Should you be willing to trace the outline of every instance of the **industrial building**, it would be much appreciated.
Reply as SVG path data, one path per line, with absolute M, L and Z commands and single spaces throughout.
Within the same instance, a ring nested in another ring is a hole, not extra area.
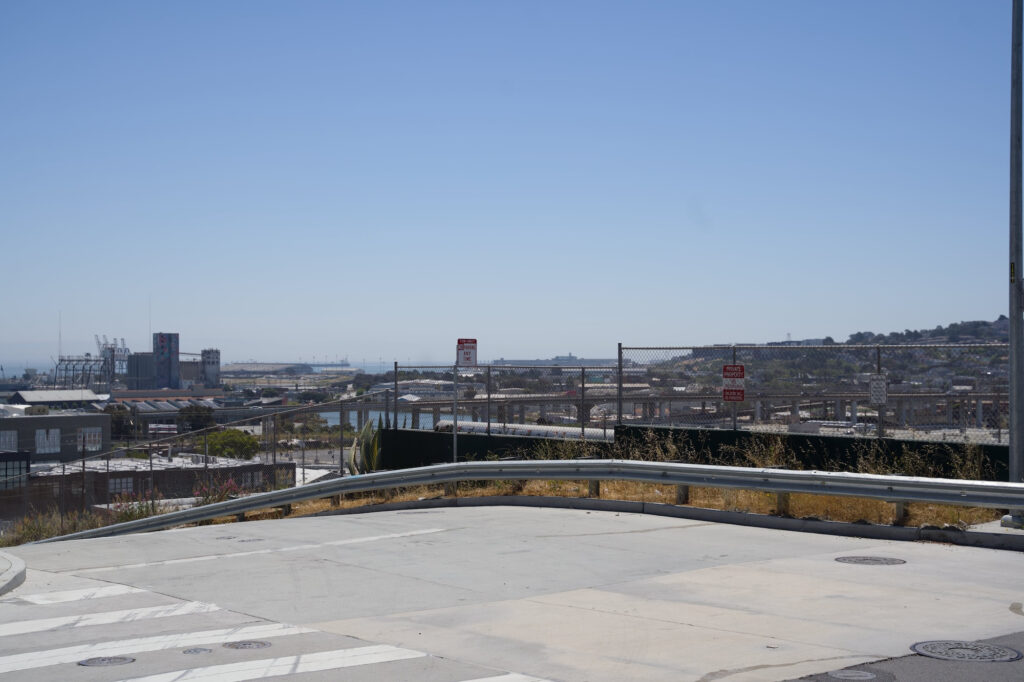
M 111 443 L 111 416 L 104 413 L 52 412 L 42 415 L 25 414 L 25 410 L 20 410 L 15 406 L 0 406 L 0 452 L 17 453 L 28 453 L 32 462 L 47 461 L 70 461 L 81 457 L 109 451 Z
M 152 347 L 155 388 L 165 388 L 180 389 L 179 342 L 179 335 L 175 333 L 158 332 L 153 334 Z
M 153 334 L 151 351 L 132 353 L 122 339 L 111 342 L 96 337 L 98 355 L 87 353 L 80 356 L 60 356 L 54 375 L 54 388 L 71 389 L 89 389 L 103 394 L 122 389 L 133 390 L 184 389 L 195 387 L 215 388 L 221 385 L 220 351 L 216 349 L 203 349 L 200 354 L 180 351 L 179 333 L 159 332 Z

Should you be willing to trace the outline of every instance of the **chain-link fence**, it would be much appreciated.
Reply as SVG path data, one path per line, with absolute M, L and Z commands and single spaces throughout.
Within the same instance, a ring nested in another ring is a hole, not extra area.
M 515 366 L 504 365 L 463 367 L 397 365 L 390 388 L 382 384 L 374 387 L 399 397 L 390 404 L 390 421 L 401 428 L 424 429 L 451 432 L 455 423 L 458 433 L 471 433 L 594 440 L 612 440 L 616 418 L 615 399 L 618 372 L 615 367 L 574 367 L 541 365 Z
M 929 440 L 998 444 L 1007 442 L 1008 413 L 1009 347 L 1004 344 L 865 346 L 839 344 L 820 346 L 797 345 L 673 347 L 621 347 L 621 422 L 627 424 L 808 433 L 827 435 L 880 436 L 909 440 Z
M 825 346 L 775 345 L 757 346 L 622 347 L 616 366 L 499 365 L 466 367 L 397 365 L 355 396 L 320 404 L 237 408 L 238 420 L 214 426 L 234 418 L 232 408 L 190 408 L 116 413 L 110 424 L 111 448 L 99 453 L 109 434 L 84 422 L 76 429 L 36 429 L 34 452 L 22 449 L 0 455 L 0 532 L 20 520 L 59 526 L 57 532 L 303 483 L 322 477 L 372 469 L 380 450 L 379 430 L 424 429 L 452 433 L 452 457 L 458 458 L 458 434 L 507 435 L 602 442 L 613 440 L 615 425 L 649 425 L 992 444 L 1006 444 L 1008 420 L 1008 346 L 1004 344 L 865 346 L 840 344 Z M 0 451 L 22 442 L 14 432 L 4 431 Z

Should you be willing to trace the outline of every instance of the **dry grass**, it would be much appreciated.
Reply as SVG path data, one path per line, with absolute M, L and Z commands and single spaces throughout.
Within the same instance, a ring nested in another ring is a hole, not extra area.
M 891 524 L 894 520 L 894 505 L 883 501 L 860 498 L 803 494 L 790 494 L 788 516 L 845 522 L 866 522 L 874 524 Z M 589 497 L 590 486 L 587 481 L 530 480 L 525 481 L 464 482 L 457 485 L 457 495 L 461 497 L 546 496 L 577 498 Z M 725 488 L 705 488 L 691 487 L 689 493 L 689 506 L 711 509 L 769 514 L 779 514 L 779 497 L 773 493 Z M 397 502 L 408 502 L 446 497 L 444 486 L 424 486 L 376 493 L 343 496 L 338 506 L 334 506 L 329 498 L 313 500 L 293 505 L 291 517 L 305 516 L 334 509 L 348 509 Z M 1002 513 L 998 510 L 916 503 L 907 505 L 902 525 L 915 526 L 929 525 L 961 527 L 999 519 Z M 676 486 L 619 481 L 603 481 L 600 486 L 600 499 L 672 504 L 676 502 Z M 264 514 L 249 514 L 246 519 L 280 518 L 280 512 L 275 510 Z
M 785 514 L 792 517 L 879 524 L 901 523 L 905 525 L 965 526 L 999 519 L 1002 511 L 918 503 L 905 505 L 904 519 L 894 519 L 895 505 L 882 501 L 860 498 L 803 494 L 789 494 L 788 509 L 779 509 L 786 499 L 773 493 L 725 488 L 693 488 L 689 489 L 689 506 L 764 514 Z M 523 458 L 542 459 L 562 459 L 609 456 L 620 459 L 726 464 L 755 467 L 801 469 L 801 455 L 786 448 L 782 438 L 770 437 L 756 440 L 742 448 L 722 448 L 715 454 L 699 433 L 694 441 L 679 445 L 648 432 L 640 441 L 614 444 L 610 453 L 597 444 L 574 441 L 551 441 L 540 444 L 534 451 L 517 453 Z M 990 477 L 992 472 L 979 447 L 969 447 L 950 450 L 941 444 L 932 449 L 905 450 L 895 454 L 886 451 L 875 441 L 865 439 L 854 444 L 856 465 L 851 469 L 856 472 L 979 479 Z M 457 485 L 455 494 L 465 497 L 521 495 L 532 496 L 589 497 L 590 486 L 587 481 L 541 481 L 464 482 Z M 600 499 L 675 504 L 677 486 L 606 480 L 600 484 Z M 391 502 L 404 502 L 446 496 L 445 486 L 426 486 L 350 496 L 342 500 L 339 507 L 348 508 Z M 305 515 L 333 508 L 327 499 L 294 506 L 293 515 Z
M 788 496 L 788 508 L 780 509 L 782 498 L 773 493 L 737 489 L 690 487 L 688 505 L 701 508 L 769 514 L 785 514 L 792 517 L 879 524 L 901 523 L 910 526 L 966 526 L 1000 519 L 1001 510 L 916 503 L 906 505 L 904 519 L 894 519 L 894 504 L 870 499 L 793 493 Z M 549 441 L 531 452 L 518 453 L 522 458 L 551 459 L 610 456 L 620 459 L 726 464 L 755 467 L 800 469 L 801 455 L 785 448 L 781 438 L 761 438 L 742 448 L 723 448 L 714 453 L 699 433 L 694 441 L 679 445 L 649 433 L 636 442 L 615 444 L 610 451 L 594 444 L 569 441 Z M 590 497 L 590 485 L 588 481 L 519 480 L 459 483 L 451 490 L 442 485 L 405 488 L 342 496 L 335 507 L 330 497 L 293 504 L 288 517 L 300 517 L 339 508 L 348 509 L 392 502 L 407 502 L 443 497 L 452 493 L 463 497 L 524 496 Z M 853 444 L 856 465 L 845 469 L 857 472 L 992 480 L 991 467 L 978 447 L 950 448 L 944 445 L 893 454 L 879 447 L 878 442 L 866 439 Z M 676 504 L 677 486 L 606 480 L 600 484 L 600 499 Z M 60 515 L 43 513 L 27 517 L 0 538 L 0 547 L 61 534 Z M 106 524 L 110 520 L 88 515 L 66 515 L 62 528 L 65 533 Z M 286 516 L 277 508 L 245 514 L 246 520 L 276 519 Z M 211 524 L 236 522 L 234 515 L 205 522 Z M 829 470 L 844 470 L 837 465 Z

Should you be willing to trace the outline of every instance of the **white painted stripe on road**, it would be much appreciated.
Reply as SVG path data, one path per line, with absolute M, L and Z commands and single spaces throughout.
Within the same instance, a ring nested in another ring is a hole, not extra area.
M 313 629 L 277 623 L 264 624 L 220 629 L 87 644 L 4 656 L 0 657 L 0 674 L 74 662 L 89 658 L 128 655 L 136 653 L 223 643 L 242 640 L 270 638 L 317 632 Z
M 100 625 L 106 625 L 152 619 L 212 612 L 220 610 L 217 605 L 199 602 L 185 602 L 177 604 L 96 613 L 57 617 L 0 624 L 0 637 L 52 630 L 60 628 L 64 629 Z
M 266 549 L 224 554 L 206 555 L 152 562 L 91 568 L 66 571 L 70 573 L 79 574 L 172 565 L 269 554 L 314 549 L 325 547 L 364 543 L 382 540 L 403 538 L 443 532 L 447 529 L 441 528 L 429 529 L 332 541 L 319 543 L 296 545 L 273 549 Z
M 23 601 L 39 605 L 53 604 L 100 598 L 145 592 L 145 590 L 125 585 L 106 585 L 104 586 L 75 590 L 17 596 L 3 601 Z
M 283 675 L 291 675 L 425 657 L 426 653 L 385 645 L 376 645 L 364 647 L 272 658 L 169 672 L 130 679 L 121 682 L 183 682 L 194 680 L 205 682 L 239 682 Z
M 551 680 L 545 680 L 538 677 L 531 677 L 528 675 L 521 675 L 518 673 L 510 673 L 507 675 L 500 675 L 497 677 L 479 677 L 474 680 L 463 680 L 463 682 L 551 682 Z

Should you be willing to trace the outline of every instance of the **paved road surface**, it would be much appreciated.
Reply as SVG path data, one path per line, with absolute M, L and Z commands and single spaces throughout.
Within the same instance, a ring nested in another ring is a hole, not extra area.
M 0 598 L 0 675 L 9 680 L 242 680 L 289 673 L 301 680 L 422 680 L 430 682 L 623 681 L 790 680 L 813 674 L 826 681 L 845 668 L 885 680 L 1024 680 L 1024 663 L 950 663 L 908 655 L 912 643 L 928 640 L 976 640 L 997 637 L 1019 649 L 1024 640 L 1024 556 L 1018 553 L 932 544 L 887 542 L 767 530 L 661 517 L 595 511 L 496 507 L 433 509 L 245 523 L 9 549 L 29 565 L 26 583 Z M 881 565 L 837 562 L 848 555 L 901 559 L 903 564 Z M 135 660 L 118 666 L 83 667 L 79 660 L 122 656 Z M 222 645 L 238 641 L 265 642 L 266 648 L 229 649 Z

